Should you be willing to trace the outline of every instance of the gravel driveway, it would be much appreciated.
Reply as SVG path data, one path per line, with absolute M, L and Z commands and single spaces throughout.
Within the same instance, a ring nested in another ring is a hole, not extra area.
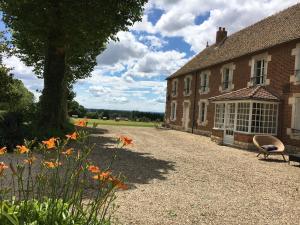
M 111 155 L 107 149 L 114 146 L 112 137 L 122 134 L 130 136 L 134 139 L 135 145 L 126 150 L 117 150 L 118 158 L 114 165 L 114 170 L 122 172 L 128 179 L 130 190 L 117 192 L 117 204 L 121 207 L 117 209 L 116 216 L 119 220 L 118 224 L 138 224 L 142 225 L 159 224 L 176 224 L 180 225 L 191 224 L 300 224 L 300 168 L 283 162 L 281 156 L 271 156 L 271 160 L 258 160 L 255 153 L 223 146 L 219 146 L 211 142 L 209 138 L 172 130 L 158 130 L 154 128 L 119 127 L 106 126 L 104 134 L 95 135 L 98 145 L 93 158 L 100 163 Z

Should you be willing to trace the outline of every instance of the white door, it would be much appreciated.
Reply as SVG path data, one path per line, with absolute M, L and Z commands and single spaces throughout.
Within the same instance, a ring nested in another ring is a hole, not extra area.
M 224 144 L 233 144 L 234 142 L 234 134 L 235 116 L 235 103 L 227 103 L 226 105 L 225 112 L 224 137 Z
M 184 103 L 183 112 L 183 126 L 184 130 L 188 131 L 186 130 L 188 130 L 189 120 L 189 105 L 188 103 Z

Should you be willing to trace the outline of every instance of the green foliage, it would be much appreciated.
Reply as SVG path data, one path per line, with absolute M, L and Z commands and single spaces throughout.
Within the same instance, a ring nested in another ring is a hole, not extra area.
M 76 115 L 78 115 L 78 117 L 85 117 L 87 112 L 85 108 L 76 101 L 74 100 L 72 100 L 68 102 L 68 112 L 69 116 Z
M 99 113 L 97 112 L 87 112 L 86 115 L 87 118 L 92 119 L 99 119 L 100 117 Z
M 92 126 L 93 128 L 93 124 L 96 123 L 97 125 L 97 127 L 102 125 L 119 126 L 126 126 L 143 127 L 156 127 L 154 126 L 158 123 L 152 122 L 144 122 L 130 121 L 126 121 L 120 120 L 122 121 L 110 120 L 94 119 L 90 119 L 86 122 L 88 122 L 88 126 Z M 75 122 L 81 120 L 79 119 L 72 119 L 71 121 Z
M 0 6 L 3 12 L 3 20 L 12 30 L 12 44 L 16 47 L 15 51 L 27 65 L 34 66 L 35 72 L 41 76 L 45 62 L 45 53 L 48 46 L 49 37 L 56 36 L 55 45 L 65 51 L 68 79 L 69 81 L 88 76 L 96 64 L 96 58 L 105 48 L 106 43 L 111 39 L 115 39 L 115 35 L 121 30 L 126 30 L 135 22 L 141 19 L 143 6 L 148 0 L 131 0 L 123 1 L 115 0 L 101 1 L 97 0 L 83 1 L 75 1 L 63 0 L 59 1 L 47 0 L 0 0 Z
M 21 80 L 15 79 L 14 79 L 12 74 L 9 74 L 9 69 L 4 67 L 5 66 L 0 66 L 0 109 L 10 111 L 22 111 L 27 109 L 32 106 L 32 105 L 34 101 L 34 96 L 24 85 Z
M 0 203 L 0 225 L 18 225 L 22 224 L 33 225 L 51 225 L 55 224 L 60 225 L 78 225 L 95 224 L 108 225 L 111 223 L 108 221 L 102 221 L 101 223 L 96 221 L 88 221 L 88 214 L 84 214 L 83 212 L 79 212 L 81 215 L 75 216 L 70 209 L 70 203 L 66 203 L 61 199 L 55 200 L 46 198 L 42 201 L 34 200 L 34 199 L 26 201 L 9 201 L 7 200 Z M 50 222 L 49 217 L 54 217 Z M 48 215 L 51 213 L 53 215 Z
M 29 224 L 34 225 L 49 225 L 56 224 L 71 225 L 75 224 L 82 225 L 105 225 L 110 224 L 110 218 L 113 208 L 113 204 L 116 189 L 125 189 L 128 187 L 120 180 L 120 176 L 114 176 L 109 167 L 105 169 L 91 164 L 89 157 L 94 147 L 89 145 L 88 137 L 88 133 L 81 131 L 77 131 L 65 136 L 68 138 L 51 138 L 40 143 L 35 140 L 25 142 L 23 146 L 17 146 L 17 153 L 23 155 L 24 161 L 18 161 L 10 163 L 9 168 L 4 162 L 0 162 L 0 224 L 6 225 L 10 224 L 17 225 Z M 70 144 L 75 144 L 81 149 L 76 151 L 72 148 L 70 148 Z M 120 139 L 118 144 L 122 144 L 121 148 L 126 145 Z
M 23 113 L 19 112 L 5 112 L 7 113 L 3 113 L 0 117 L 0 146 L 7 146 L 10 151 L 16 144 L 22 143 L 25 136 L 26 129 L 26 125 L 24 125 L 24 117 Z

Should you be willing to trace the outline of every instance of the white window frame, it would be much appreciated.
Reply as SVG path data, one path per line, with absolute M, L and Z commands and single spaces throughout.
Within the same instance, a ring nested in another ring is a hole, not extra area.
M 287 128 L 287 135 L 289 135 L 291 139 L 295 139 L 300 140 L 300 134 L 294 130 L 296 126 L 295 125 L 296 122 L 295 119 L 297 111 L 296 104 L 296 100 L 300 98 L 300 93 L 294 93 L 292 97 L 289 98 L 289 104 L 292 108 L 291 119 L 291 127 L 289 128 Z
M 200 84 L 199 88 L 199 92 L 200 96 L 202 94 L 208 94 L 210 90 L 209 85 L 210 78 L 211 72 L 208 70 L 204 71 L 202 71 L 199 76 L 199 80 Z M 205 74 L 207 77 L 205 87 L 207 88 L 204 90 L 201 88 L 204 86 L 203 82 Z
M 270 79 L 268 79 L 268 64 L 271 60 L 271 54 L 270 56 L 267 52 L 265 53 L 253 56 L 251 60 L 249 62 L 249 66 L 251 66 L 251 73 L 250 80 L 247 85 L 248 87 L 253 86 L 260 85 L 265 86 L 270 84 Z M 264 67 L 264 71 L 263 75 L 265 76 L 264 79 L 264 83 L 262 84 L 255 84 L 254 80 L 256 76 L 256 62 L 261 60 L 264 60 L 265 62 Z
M 233 90 L 234 89 L 233 78 L 233 74 L 236 67 L 235 64 L 231 63 L 228 64 L 224 65 L 223 65 L 220 70 L 221 76 L 222 77 L 221 81 L 221 85 L 219 87 L 219 91 L 222 92 L 228 92 Z M 224 81 L 225 75 L 224 73 L 225 69 L 229 69 L 229 81 L 228 88 L 226 89 L 224 89 Z
M 190 96 L 192 92 L 192 75 L 187 75 L 186 77 L 185 75 L 184 82 L 184 86 L 183 95 L 186 96 Z M 189 81 L 189 88 L 188 92 L 186 91 L 187 87 L 187 79 L 191 79 Z
M 177 97 L 178 93 L 178 79 L 174 79 L 173 81 L 172 79 L 172 83 L 171 96 L 173 97 Z
M 202 99 L 198 101 L 198 110 L 199 108 L 198 118 L 197 122 L 199 126 L 206 126 L 208 124 L 207 115 L 207 111 L 209 103 L 208 99 Z M 202 108 L 203 104 L 205 104 L 204 109 L 204 115 L 201 113 L 203 113 L 203 109 Z M 204 116 L 204 120 L 202 122 L 201 120 L 202 116 Z
M 294 72 L 290 77 L 290 82 L 293 83 L 295 84 L 293 85 L 299 85 L 300 83 L 300 44 L 299 42 L 296 46 L 296 48 L 292 49 L 292 56 L 295 56 L 295 59 Z
M 277 112 L 275 116 L 276 117 L 275 121 L 276 119 L 275 133 L 268 133 L 267 134 L 272 135 L 277 135 L 278 125 L 278 119 L 279 103 L 277 102 L 266 101 L 252 100 L 247 100 L 243 101 L 219 101 L 214 104 L 225 104 L 225 108 L 227 103 L 234 103 L 236 104 L 236 108 L 237 110 L 238 103 L 250 103 L 250 110 L 248 126 L 248 131 L 246 132 L 236 130 L 236 129 L 237 122 L 235 122 L 235 126 L 234 131 L 235 133 L 252 134 L 265 134 L 267 133 L 262 133 L 251 132 L 252 124 L 252 111 L 253 103 L 273 104 L 275 104 L 277 105 Z M 214 120 L 214 128 L 212 129 L 220 130 L 224 130 L 224 126 L 223 124 L 223 128 L 217 127 L 216 126 L 216 118 Z M 216 105 L 215 108 L 215 114 L 214 116 L 216 117 Z M 226 117 L 226 116 L 227 115 L 223 116 Z M 237 114 L 236 117 L 237 119 Z
M 226 103 L 224 102 L 218 102 L 216 103 L 215 104 L 214 120 L 214 128 L 212 129 L 219 130 L 224 130 L 225 117 L 225 113 L 226 109 L 225 111 Z M 222 115 L 223 120 L 222 124 L 219 128 L 219 126 L 216 126 L 217 122 L 217 116 L 216 118 L 217 112 L 217 107 L 218 109 L 217 105 L 224 105 L 222 106 L 223 116 Z
M 172 121 L 176 121 L 177 115 L 177 101 L 173 101 L 175 100 L 171 101 L 171 105 L 170 116 L 170 120 Z M 174 108 L 173 106 L 174 104 Z

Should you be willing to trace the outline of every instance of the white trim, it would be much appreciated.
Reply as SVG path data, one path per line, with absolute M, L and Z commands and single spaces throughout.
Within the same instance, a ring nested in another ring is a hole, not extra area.
M 266 101 L 252 100 L 245 100 L 241 101 L 238 100 L 234 101 L 227 101 L 213 102 L 216 104 L 225 104 L 225 108 L 227 107 L 227 104 L 231 103 L 235 103 L 236 110 L 235 112 L 237 113 L 238 103 L 250 103 L 249 119 L 248 128 L 248 132 L 238 131 L 236 129 L 236 124 L 235 125 L 234 128 L 234 133 L 251 134 L 263 134 L 261 133 L 253 132 L 253 133 L 251 132 L 252 124 L 252 119 L 253 103 L 271 104 L 275 104 L 277 105 L 276 122 L 275 133 L 269 133 L 267 134 L 273 135 L 277 135 L 278 123 L 278 122 L 279 102 Z M 224 128 L 219 128 L 215 127 L 216 108 L 216 105 L 215 107 L 214 121 L 214 125 L 213 129 L 218 130 L 225 130 L 225 126 Z M 235 123 L 236 123 L 236 121 L 237 114 L 235 116 Z M 227 115 L 225 115 L 224 119 L 225 118 L 226 118 Z M 225 124 L 225 119 L 224 120 L 224 126 Z M 225 114 L 226 114 L 226 110 L 225 109 Z M 299 95 L 300 97 L 300 94 Z
M 290 77 L 290 82 L 294 84 L 295 85 L 299 85 L 300 83 L 300 77 L 297 77 L 296 74 L 296 70 L 300 70 L 300 43 L 297 43 L 296 46 L 296 48 L 292 49 L 292 51 L 291 55 L 296 57 L 295 58 L 294 72 Z
M 299 135 L 294 135 L 292 131 L 293 128 L 295 128 L 295 122 L 296 106 L 296 98 L 300 98 L 300 93 L 294 93 L 292 97 L 289 97 L 288 104 L 291 105 L 292 109 L 291 120 L 291 127 L 289 128 L 287 128 L 287 135 L 289 135 L 291 139 L 300 139 Z
M 182 104 L 183 109 L 182 112 L 183 112 L 182 115 L 182 126 L 185 130 L 185 123 L 184 125 L 185 121 L 188 125 L 190 122 L 190 111 L 191 101 L 189 100 L 184 100 Z M 189 114 L 187 118 L 187 121 L 184 120 L 186 119 L 184 119 L 186 115 L 185 114 L 185 104 L 188 104 L 188 114 Z M 188 128 L 187 126 L 187 128 L 186 131 Z
M 177 102 L 178 101 L 174 100 L 172 101 L 171 102 L 171 108 L 170 117 L 170 121 L 174 121 L 172 122 L 176 121 L 177 117 Z M 173 110 L 175 110 L 174 114 L 174 118 L 172 118 L 173 112 Z M 175 109 L 172 108 L 174 107 L 172 107 L 175 102 Z
M 250 80 L 247 84 L 247 87 L 250 87 L 256 85 L 253 82 L 252 78 L 254 77 L 255 73 L 255 65 L 256 61 L 261 60 L 265 60 L 264 71 L 265 79 L 265 83 L 263 84 L 259 84 L 265 86 L 270 84 L 270 79 L 267 79 L 268 75 L 268 64 L 271 60 L 271 55 L 267 54 L 269 53 L 267 52 L 261 54 L 253 56 L 249 62 L 249 66 L 251 66 L 251 69 Z
M 209 86 L 210 80 L 211 71 L 209 70 L 204 70 L 206 71 L 202 71 L 199 75 L 199 80 L 200 84 L 199 89 L 198 91 L 200 95 L 208 94 L 210 90 Z M 204 75 L 205 74 L 207 74 L 207 83 L 206 87 L 207 85 L 207 90 L 204 92 L 201 90 L 202 78 Z
M 171 85 L 172 83 L 171 88 L 171 96 L 173 97 L 177 97 L 178 95 L 178 78 L 174 79 L 173 78 Z M 176 91 L 175 95 L 173 94 L 174 88 L 174 84 L 176 81 Z
M 235 64 L 233 63 L 229 63 L 224 65 L 223 65 L 220 70 L 221 76 L 221 85 L 219 86 L 219 90 L 221 93 L 226 92 L 232 91 L 234 88 L 233 79 L 233 75 L 234 71 L 236 68 Z M 229 70 L 229 82 L 230 82 L 227 89 L 223 89 L 224 75 L 224 69 L 225 69 L 228 68 Z
M 198 115 L 197 124 L 200 126 L 206 126 L 208 124 L 207 115 L 207 111 L 209 103 L 208 99 L 200 99 L 198 102 L 198 113 L 199 111 Z M 200 119 L 202 115 L 201 113 L 202 111 L 201 104 L 204 103 L 205 103 L 204 118 L 204 122 L 201 122 Z
M 183 96 L 190 96 L 192 92 L 192 77 L 193 79 L 192 75 L 186 75 L 184 79 L 184 85 Z M 188 93 L 185 92 L 186 80 L 188 78 L 190 78 L 190 82 L 189 87 L 190 88 Z

